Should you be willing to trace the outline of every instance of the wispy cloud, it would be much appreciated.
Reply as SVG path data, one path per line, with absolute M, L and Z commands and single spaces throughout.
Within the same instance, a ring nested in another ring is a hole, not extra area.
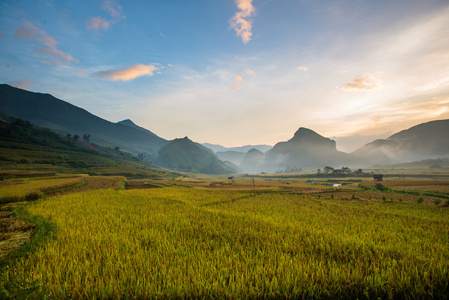
M 3 35 L 3 32 L 0 32 L 0 38 L 5 38 L 6 37 L 4 33 Z
M 94 75 L 102 79 L 113 81 L 127 81 L 143 76 L 153 76 L 154 74 L 159 68 L 154 64 L 145 65 L 141 64 L 136 64 L 138 65 L 134 65 L 120 69 L 112 70 L 98 72 Z
M 35 47 L 35 51 L 48 57 L 49 59 L 45 61 L 41 62 L 48 65 L 55 64 L 60 64 L 64 61 L 69 62 L 80 62 L 76 59 L 73 56 L 57 48 L 58 42 L 51 36 L 48 33 L 32 24 L 32 23 L 27 22 L 23 24 L 16 30 L 15 35 L 15 39 L 25 39 L 34 40 L 38 41 L 41 45 L 46 47 Z
M 376 78 L 369 74 L 361 74 L 353 79 L 352 81 L 346 84 L 341 88 L 344 90 L 371 90 L 375 89 L 380 88 L 380 80 Z
M 21 79 L 23 80 L 8 82 L 8 84 L 17 88 L 23 89 L 24 90 L 28 90 L 28 88 L 26 86 L 32 85 L 31 84 L 30 80 L 26 79 Z
M 92 30 L 100 30 L 100 29 L 105 31 L 109 29 L 111 27 L 111 23 L 106 20 L 105 18 L 101 17 L 93 17 L 93 18 L 89 20 L 86 24 L 87 29 Z
M 235 0 L 237 7 L 239 10 L 230 20 L 231 29 L 232 27 L 236 31 L 237 35 L 242 38 L 243 43 L 247 43 L 251 40 L 252 32 L 251 33 L 252 28 L 252 24 L 253 20 L 249 19 L 255 14 L 255 8 L 252 4 L 252 0 Z
M 241 89 L 241 85 L 240 84 L 245 82 L 242 77 L 243 76 L 237 75 L 235 77 L 235 82 L 236 82 L 233 88 L 233 90 L 239 90 Z
M 121 6 L 118 3 L 118 1 L 110 0 L 105 0 L 102 5 L 102 9 L 107 12 L 114 18 L 119 19 L 123 19 L 127 17 L 123 15 L 122 10 L 123 10 Z
M 306 72 L 310 69 L 306 66 L 300 66 L 295 69 L 302 71 L 306 71 Z
M 89 30 L 93 30 L 97 32 L 101 30 L 105 31 L 111 28 L 112 25 L 126 19 L 126 16 L 122 12 L 122 7 L 118 3 L 118 1 L 109 0 L 105 0 L 102 5 L 102 9 L 109 14 L 112 18 L 112 20 L 107 20 L 106 18 L 99 16 L 91 18 L 90 20 L 86 22 L 86 28 Z
M 243 72 L 249 75 L 255 75 L 255 71 L 251 69 L 245 69 Z

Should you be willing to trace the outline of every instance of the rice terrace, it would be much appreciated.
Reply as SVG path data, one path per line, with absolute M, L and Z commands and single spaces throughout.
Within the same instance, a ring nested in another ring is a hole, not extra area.
M 0 2 L 0 300 L 7 299 L 354 299 L 449 299 L 449 0 L 319 0 L 196 0 L 144 1 L 100 0 L 94 1 L 12 0 Z
M 2 218 L 2 271 L 1 284 L 3 297 L 23 297 L 31 299 L 134 298 L 293 298 L 309 299 L 336 298 L 366 299 L 381 298 L 445 298 L 448 292 L 449 272 L 449 196 L 448 192 L 449 174 L 442 173 L 406 178 L 389 175 L 379 186 L 369 178 L 338 178 L 342 186 L 332 187 L 336 179 L 318 178 L 312 183 L 298 176 L 238 176 L 230 180 L 223 176 L 209 176 L 170 174 L 157 180 L 137 179 L 128 181 L 123 177 L 76 175 L 66 176 L 24 171 L 19 174 L 3 172 L 0 190 L 3 214 L 7 214 L 8 207 L 16 203 L 38 198 L 16 207 L 11 223 Z M 32 237 L 21 246 L 22 250 L 8 251 L 25 236 Z M 423 189 L 429 196 L 422 196 Z

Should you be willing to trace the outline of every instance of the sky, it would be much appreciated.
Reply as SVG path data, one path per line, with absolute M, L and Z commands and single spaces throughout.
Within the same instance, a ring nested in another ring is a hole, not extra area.
M 112 122 L 128 119 L 166 139 L 188 137 L 196 142 L 218 144 L 229 147 L 262 144 L 272 145 L 290 139 L 301 126 L 337 141 L 338 150 L 350 152 L 367 143 L 424 122 L 449 118 L 449 0 L 174 0 L 102 0 L 96 1 L 0 0 L 0 82 L 36 92 L 48 93 Z

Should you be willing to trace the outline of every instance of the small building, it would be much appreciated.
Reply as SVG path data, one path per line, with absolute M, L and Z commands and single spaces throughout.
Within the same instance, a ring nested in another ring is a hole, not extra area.
M 334 183 L 333 186 L 334 187 L 339 187 L 342 185 L 338 183 Z
M 373 174 L 374 181 L 383 181 L 383 174 Z

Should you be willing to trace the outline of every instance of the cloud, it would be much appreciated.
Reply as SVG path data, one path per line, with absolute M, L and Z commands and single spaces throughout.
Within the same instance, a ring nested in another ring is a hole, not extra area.
M 138 64 L 134 65 L 124 68 L 115 70 L 104 71 L 98 72 L 94 75 L 103 79 L 113 81 L 127 81 L 143 76 L 153 76 L 155 71 L 157 71 L 159 68 L 153 64 L 147 65 Z
M 98 30 L 100 29 L 105 31 L 109 29 L 111 25 L 112 24 L 105 19 L 106 18 L 100 17 L 93 17 L 91 20 L 86 23 L 86 28 L 90 30 Z
M 45 31 L 40 29 L 31 23 L 27 22 L 20 27 L 16 30 L 15 35 L 15 39 L 24 39 L 35 40 L 39 42 L 42 46 L 46 46 L 48 48 L 42 47 L 35 47 L 35 51 L 39 53 L 49 57 L 51 59 L 41 62 L 44 64 L 50 65 L 53 64 L 61 64 L 61 58 L 68 62 L 80 62 L 76 59 L 73 56 L 57 48 L 58 42 L 51 36 Z
M 310 69 L 306 66 L 302 66 L 295 68 L 298 70 L 306 71 L 306 72 Z
M 27 90 L 29 89 L 24 86 L 32 85 L 31 84 L 30 80 L 26 79 L 22 79 L 22 80 L 10 82 L 8 82 L 8 84 L 17 88 L 24 89 L 22 90 Z
M 100 30 L 106 31 L 114 24 L 127 18 L 122 13 L 122 7 L 118 3 L 118 1 L 109 0 L 105 0 L 102 5 L 102 9 L 108 13 L 114 19 L 108 20 L 105 18 L 100 16 L 91 18 L 86 24 L 86 28 L 89 30 L 94 30 L 98 32 Z
M 249 75 L 255 75 L 255 71 L 251 69 L 245 69 L 243 72 Z
M 236 3 L 239 10 L 229 21 L 232 28 L 236 31 L 237 35 L 242 38 L 243 43 L 248 43 L 251 39 L 252 34 L 251 30 L 253 21 L 249 18 L 255 15 L 255 8 L 252 4 L 252 0 L 235 0 Z
M 109 0 L 105 0 L 102 5 L 102 9 L 107 12 L 114 18 L 119 19 L 123 19 L 127 17 L 122 14 L 122 8 L 118 3 L 118 1 Z
M 1 31 L 0 34 L 0 38 L 5 38 L 6 37 L 5 34 L 4 35 Z
M 235 84 L 232 90 L 240 90 L 241 88 L 241 87 L 240 83 L 244 83 L 245 82 L 243 78 L 241 77 L 243 76 L 237 75 L 235 77 Z
M 341 88 L 344 90 L 371 90 L 376 89 L 381 87 L 380 82 L 380 80 L 373 77 L 372 75 L 368 74 L 362 74 L 352 79 L 354 80 L 346 84 Z

